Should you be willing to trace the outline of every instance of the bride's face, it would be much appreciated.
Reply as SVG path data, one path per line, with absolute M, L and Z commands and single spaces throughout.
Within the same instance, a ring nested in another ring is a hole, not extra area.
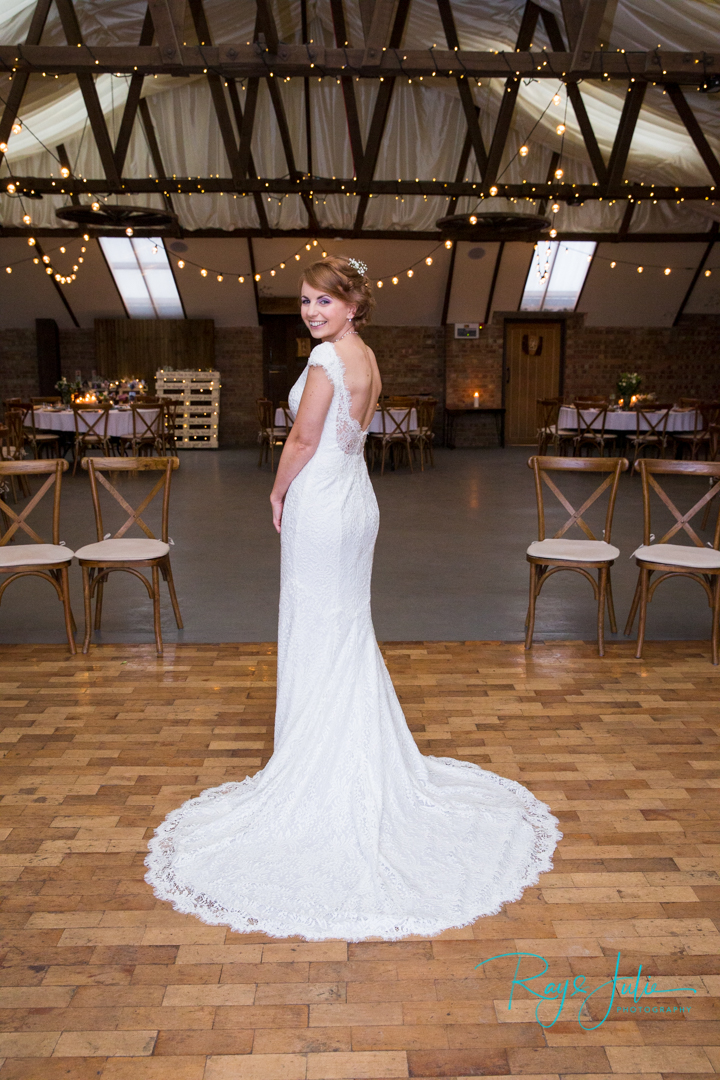
M 354 316 L 356 307 L 319 290 L 303 281 L 301 292 L 301 313 L 303 320 L 314 338 L 325 340 L 333 340 L 351 327 L 349 321 Z

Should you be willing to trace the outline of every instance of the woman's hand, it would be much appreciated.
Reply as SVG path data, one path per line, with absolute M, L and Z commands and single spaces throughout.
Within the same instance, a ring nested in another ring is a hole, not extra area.
M 273 524 L 276 530 L 280 534 L 281 532 L 281 522 L 285 495 L 281 496 L 277 495 L 273 492 L 270 497 L 273 519 Z

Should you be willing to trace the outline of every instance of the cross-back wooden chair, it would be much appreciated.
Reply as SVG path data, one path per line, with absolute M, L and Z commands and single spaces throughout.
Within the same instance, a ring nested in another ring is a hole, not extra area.
M 606 427 L 608 407 L 607 403 L 576 402 L 574 406 L 576 411 L 576 420 L 577 430 L 574 440 L 574 448 L 575 454 L 580 455 L 583 446 L 597 448 L 601 456 L 605 456 L 605 448 L 608 443 L 614 442 L 616 435 L 612 433 L 606 433 Z
M 73 474 L 75 475 L 78 463 L 88 449 L 96 449 L 100 448 L 105 456 L 110 456 L 109 438 L 107 433 L 109 416 L 111 406 L 107 404 L 94 404 L 86 405 L 73 403 L 72 408 L 74 419 L 75 432 Z
M 168 529 L 171 474 L 180 466 L 177 457 L 83 458 L 82 467 L 88 471 L 97 531 L 97 542 L 83 547 L 75 553 L 82 569 L 85 616 L 85 630 L 83 653 L 88 653 L 92 631 L 92 596 L 96 595 L 94 628 L 100 630 L 104 584 L 111 572 L 125 571 L 139 578 L 144 584 L 153 603 L 154 631 L 158 657 L 163 655 L 161 624 L 159 578 L 161 573 L 167 584 L 177 626 L 183 627 L 172 575 Z M 160 477 L 135 510 L 125 498 L 105 477 L 106 473 L 161 472 Z M 99 486 L 103 487 L 119 504 L 129 516 L 112 537 L 104 532 Z M 162 491 L 161 538 L 157 539 L 142 517 L 150 504 Z M 134 524 L 145 534 L 142 538 L 124 536 Z M 139 567 L 150 567 L 152 583 L 140 571 Z
M 610 402 L 607 395 L 578 395 L 573 400 L 573 405 L 584 404 L 595 406 L 607 404 Z
M 636 414 L 636 434 L 626 436 L 634 449 L 631 473 L 635 472 L 640 457 L 651 448 L 657 452 L 658 457 L 664 457 L 667 447 L 667 425 L 672 405 L 653 405 L 645 407 L 636 406 L 634 410 Z
M 23 461 L 25 457 L 25 429 L 23 423 L 23 410 L 8 408 L 5 414 L 5 422 L 0 439 L 0 456 L 3 461 Z M 17 475 L 11 473 L 5 482 L 12 492 L 14 502 L 18 502 L 18 488 L 24 497 L 30 497 L 30 489 L 27 477 L 23 472 Z
M 47 395 L 43 396 L 34 396 L 30 398 L 30 401 L 33 406 L 54 405 L 59 405 L 62 401 L 62 397 L 58 395 Z
M 76 652 L 74 636 L 76 627 L 71 608 L 69 591 L 68 568 L 73 558 L 74 552 L 60 542 L 59 533 L 60 506 L 62 473 L 70 467 L 64 459 L 45 459 L 29 461 L 0 461 L 0 480 L 10 477 L 45 476 L 45 481 L 19 514 L 15 512 L 0 496 L 0 513 L 5 526 L 0 539 L 0 574 L 4 579 L 0 584 L 0 601 L 9 584 L 22 577 L 31 576 L 47 580 L 54 588 L 63 606 L 68 644 L 72 655 Z M 47 544 L 28 522 L 29 517 L 44 497 L 53 488 L 52 542 Z M 16 537 L 24 539 L 23 532 L 33 543 L 19 544 L 13 542 Z
M 558 397 L 543 399 L 537 399 L 536 404 L 537 437 L 538 445 L 537 455 L 541 456 L 546 455 L 549 445 L 557 443 L 559 411 L 563 400 Z
M 434 436 L 433 424 L 437 400 L 432 398 L 424 399 L 418 399 L 416 405 L 417 427 L 409 431 L 413 450 L 417 449 L 419 453 L 421 471 L 424 471 L 425 455 L 434 468 L 433 444 Z
M 160 399 L 163 412 L 163 441 L 162 452 L 163 456 L 167 455 L 168 451 L 174 456 L 177 448 L 177 435 L 176 428 L 178 420 L 178 415 L 181 403 L 177 399 L 164 397 Z
M 384 470 L 387 452 L 390 447 L 395 454 L 395 448 L 399 448 L 406 458 L 412 473 L 413 469 L 411 447 L 410 424 L 412 410 L 415 406 L 415 399 L 409 399 L 407 404 L 399 405 L 395 402 L 383 402 L 380 407 L 381 427 L 381 432 L 369 432 L 368 441 L 373 448 L 373 459 L 376 446 L 381 452 L 381 476 L 384 475 Z
M 272 400 L 260 397 L 257 401 L 257 414 L 260 427 L 258 438 L 260 446 L 260 452 L 258 467 L 262 466 L 263 460 L 267 461 L 269 456 L 271 465 L 271 471 L 274 472 L 274 454 L 277 447 L 282 448 L 287 438 L 288 430 L 287 425 L 275 426 L 275 410 Z
M 711 548 L 705 545 L 689 522 L 720 493 L 720 462 L 711 462 L 641 459 L 639 465 L 642 481 L 643 503 L 643 543 L 634 553 L 639 572 L 635 593 L 625 629 L 625 635 L 629 636 L 639 609 L 639 620 L 636 657 L 641 659 L 646 629 L 647 607 L 660 583 L 672 577 L 683 576 L 696 581 L 705 590 L 712 612 L 712 664 L 718 665 L 720 641 L 720 514 L 717 519 Z M 716 482 L 683 514 L 658 481 L 658 476 L 703 477 Z M 674 523 L 656 544 L 652 532 L 652 511 L 651 492 L 655 493 L 674 518 Z M 693 545 L 667 543 L 682 532 L 688 535 Z
M 672 436 L 681 457 L 687 451 L 688 456 L 691 461 L 698 460 L 702 452 L 706 452 L 709 442 L 708 422 L 709 418 L 707 409 L 701 402 L 692 408 L 692 430 L 672 432 Z
M 15 406 L 23 411 L 23 425 L 26 430 L 26 440 L 32 449 L 35 459 L 39 459 L 44 456 L 54 458 L 59 456 L 60 448 L 60 441 L 57 433 L 37 429 L 36 422 L 35 406 L 29 401 L 23 401 Z
M 623 458 L 580 458 L 532 456 L 527 463 L 534 473 L 538 513 L 539 538 L 528 547 L 526 556 L 530 566 L 530 595 L 526 626 L 526 650 L 532 647 L 537 599 L 544 583 L 553 575 L 562 570 L 569 570 L 580 574 L 590 581 L 598 604 L 597 627 L 598 653 L 604 656 L 604 622 L 606 605 L 612 633 L 617 632 L 611 584 L 610 569 L 620 552 L 610 542 L 614 511 L 620 474 L 628 469 L 628 461 Z M 605 475 L 599 486 L 586 497 L 577 511 L 551 478 L 551 473 L 600 473 Z M 552 538 L 546 538 L 544 491 L 543 485 L 547 486 L 570 516 Z M 597 539 L 584 518 L 591 506 L 607 491 L 607 503 L 603 539 Z M 581 529 L 587 539 L 564 539 L 566 533 L 573 527 Z M 591 573 L 591 569 L 598 569 L 597 582 Z
M 125 455 L 129 449 L 132 456 L 151 455 L 155 452 L 160 456 L 163 446 L 164 430 L 164 418 L 163 409 L 158 400 L 156 409 L 150 404 L 131 402 L 132 436 L 120 436 L 120 444 Z

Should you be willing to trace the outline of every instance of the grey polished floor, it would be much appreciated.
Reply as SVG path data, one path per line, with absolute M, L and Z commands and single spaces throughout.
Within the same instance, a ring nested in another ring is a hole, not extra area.
M 373 608 L 376 633 L 381 640 L 516 640 L 522 638 L 527 599 L 526 545 L 537 536 L 534 492 L 526 448 L 436 451 L 436 468 L 411 474 L 405 469 L 373 477 L 382 518 L 375 559 Z M 173 480 L 170 533 L 174 543 L 171 556 L 185 628 L 177 632 L 169 603 L 164 601 L 163 630 L 165 641 L 194 642 L 264 641 L 276 639 L 280 544 L 271 524 L 268 497 L 272 483 L 269 467 L 258 469 L 255 451 L 182 451 L 180 468 Z M 0 643 L 63 642 L 62 610 L 49 585 L 34 578 L 10 584 L 0 608 Z M 574 574 L 561 574 L 548 581 L 538 604 L 537 639 L 593 639 L 595 632 L 594 604 L 589 584 Z M 650 608 L 648 637 L 660 639 L 695 639 L 709 637 L 709 608 L 699 587 L 690 581 L 671 581 L 661 586 Z M 128 575 L 115 574 L 106 587 L 102 633 L 95 640 L 109 642 L 153 642 L 151 608 L 145 589 Z M 613 570 L 616 606 L 621 632 L 635 586 L 636 570 L 631 554 L 641 540 L 640 480 L 622 477 L 613 538 L 622 553 Z M 95 539 L 87 475 L 64 479 L 61 537 L 73 549 Z M 122 487 L 130 503 L 138 502 L 147 481 L 141 476 L 125 480 Z M 76 565 L 71 571 L 74 612 L 82 624 L 80 573 Z M 706 488 L 700 480 L 690 480 L 684 505 L 690 506 Z M 106 532 L 121 519 L 109 518 Z

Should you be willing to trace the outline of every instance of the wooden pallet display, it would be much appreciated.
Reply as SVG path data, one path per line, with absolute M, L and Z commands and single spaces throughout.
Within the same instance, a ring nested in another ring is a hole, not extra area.
M 219 372 L 191 370 L 169 371 L 163 369 L 158 371 L 155 378 L 156 394 L 179 402 L 176 426 L 176 444 L 178 448 L 218 448 L 219 402 L 221 385 Z

